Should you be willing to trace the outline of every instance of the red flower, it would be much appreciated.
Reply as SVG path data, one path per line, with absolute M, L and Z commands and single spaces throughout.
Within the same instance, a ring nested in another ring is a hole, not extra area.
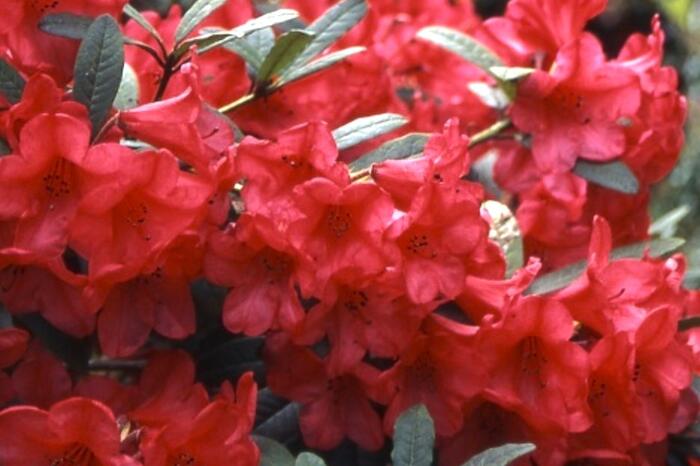
M 373 184 L 365 183 L 355 183 L 343 188 L 325 178 L 315 178 L 301 185 L 296 201 L 299 209 L 307 217 L 293 222 L 289 227 L 288 234 L 291 244 L 301 252 L 308 256 L 308 267 L 315 271 L 316 278 L 315 282 L 301 283 L 302 290 L 308 295 L 312 294 L 311 290 L 320 288 L 331 275 L 344 268 L 357 267 L 368 273 L 380 271 L 387 263 L 384 256 L 382 235 L 387 227 L 393 213 L 393 205 L 388 195 Z
M 384 437 L 379 416 L 370 403 L 368 396 L 378 379 L 379 371 L 373 367 L 361 362 L 347 372 L 337 373 L 330 372 L 324 362 L 309 349 L 290 344 L 287 337 L 279 333 L 267 339 L 265 350 L 265 359 L 268 371 L 267 380 L 270 387 L 277 394 L 301 403 L 300 424 L 305 444 L 310 447 L 326 450 L 336 447 L 346 436 L 363 448 L 369 450 L 378 450 L 384 442 Z
M 196 169 L 199 174 L 205 177 L 209 176 L 218 161 L 228 155 L 228 147 L 234 143 L 234 134 L 231 126 L 223 116 L 204 104 L 197 81 L 198 69 L 188 65 L 182 72 L 188 78 L 189 86 L 179 94 L 166 100 L 147 104 L 124 111 L 119 114 L 119 125 L 128 135 L 139 139 L 156 147 L 169 150 L 182 160 Z M 163 125 L 168 125 L 169 131 L 163 131 Z
M 117 424 L 111 411 L 99 402 L 82 398 L 70 398 L 53 405 L 47 412 L 37 408 L 23 406 L 8 408 L 0 413 L 0 429 L 4 433 L 0 439 L 0 460 L 6 466 L 37 466 L 49 464 L 69 464 L 79 466 L 136 466 L 136 461 L 120 454 L 120 439 Z
M 606 60 L 600 44 L 594 36 L 585 34 L 579 40 L 569 43 L 561 49 L 550 72 L 536 71 L 522 82 L 518 89 L 518 95 L 511 110 L 513 121 L 517 128 L 533 135 L 532 152 L 538 168 L 544 173 L 569 171 L 573 167 L 578 157 L 589 160 L 604 161 L 623 155 L 626 148 L 624 129 L 619 123 L 620 118 L 633 116 L 639 107 L 640 97 L 639 83 L 634 73 L 622 66 Z
M 134 152 L 116 144 L 101 144 L 91 148 L 87 156 L 89 168 L 92 175 L 91 183 L 81 201 L 79 214 L 72 225 L 71 234 L 71 245 L 90 262 L 90 279 L 97 280 L 122 268 L 135 274 L 171 245 L 173 241 L 196 221 L 206 215 L 207 200 L 211 192 L 211 187 L 196 176 L 180 170 L 176 159 L 168 151 L 150 152 Z
M 17 219 L 12 246 L 36 253 L 48 259 L 62 255 L 68 240 L 68 228 L 74 217 L 79 203 L 85 174 L 82 166 L 88 148 L 90 133 L 86 123 L 64 114 L 43 114 L 34 118 L 22 127 L 19 138 L 18 153 L 0 158 L 0 195 L 4 201 L 0 205 L 0 217 Z
M 450 184 L 427 183 L 418 193 L 408 213 L 394 221 L 387 232 L 387 236 L 397 242 L 408 295 L 413 302 L 420 304 L 443 298 L 452 299 L 464 291 L 465 279 L 468 271 L 471 253 L 488 240 L 488 224 L 480 217 L 480 206 L 481 198 L 474 195 L 471 183 L 461 182 L 455 186 Z
M 573 317 L 600 335 L 608 335 L 618 331 L 636 330 L 647 314 L 660 306 L 671 306 L 676 318 L 680 317 L 684 303 L 684 297 L 680 290 L 684 267 L 681 257 L 672 258 L 666 261 L 626 259 L 610 262 L 608 258 L 611 250 L 611 237 L 609 225 L 602 217 L 596 217 L 589 251 L 589 265 L 586 273 L 565 289 L 556 294 L 557 299 L 567 306 Z
M 569 341 L 574 332 L 574 323 L 566 308 L 554 300 L 538 297 L 519 298 L 509 306 L 500 322 L 482 327 L 479 333 L 479 351 L 487 361 L 489 376 L 486 392 L 499 405 L 519 413 L 528 424 L 535 426 L 545 426 L 549 423 L 555 423 L 568 431 L 576 432 L 584 430 L 590 426 L 591 422 L 586 402 L 586 379 L 589 373 L 588 355 L 583 348 Z
M 459 133 L 459 122 L 455 119 L 451 119 L 445 125 L 442 133 L 432 135 L 426 144 L 422 157 L 413 159 L 395 160 L 388 160 L 372 166 L 372 178 L 385 190 L 390 193 L 396 204 L 397 208 L 404 211 L 410 210 L 413 200 L 420 189 L 428 183 L 444 183 L 452 185 L 469 172 L 470 160 L 468 149 L 468 139 Z M 475 193 L 481 191 L 473 185 Z
M 29 334 L 23 330 L 15 328 L 8 328 L 6 329 L 0 329 L 0 369 L 5 369 L 15 364 L 24 354 L 27 349 L 29 338 Z M 0 406 L 2 406 L 14 397 L 14 389 L 11 381 L 8 375 L 4 372 L 0 370 Z
M 583 34 L 584 29 L 589 20 L 603 12 L 607 5 L 607 0 L 512 0 L 508 2 L 505 16 L 491 19 L 486 22 L 488 28 L 501 33 L 500 40 L 519 52 L 528 54 L 530 58 L 543 67 L 548 68 L 559 51 L 565 46 L 579 39 Z
M 70 13 L 84 16 L 95 17 L 106 13 L 115 17 L 119 16 L 127 0 L 40 0 L 36 1 L 16 0 L 7 0 L 0 8 L 0 43 L 10 51 L 12 59 L 21 70 L 29 74 L 40 71 L 48 73 L 63 86 L 71 80 L 74 62 L 79 43 L 78 41 L 62 38 L 39 31 L 38 21 L 47 14 Z
M 130 270 L 117 269 L 111 274 L 104 274 L 88 286 L 85 293 L 89 297 L 92 307 L 96 309 L 102 306 L 97 322 L 99 340 L 103 351 L 112 357 L 124 357 L 132 354 L 144 344 L 152 330 L 168 338 L 183 339 L 195 332 L 195 312 L 189 284 L 199 274 L 203 250 L 202 239 L 196 233 L 185 233 L 173 241 L 172 245 L 134 276 Z
M 396 418 L 405 410 L 419 403 L 425 404 L 435 423 L 437 435 L 449 436 L 458 432 L 463 424 L 462 408 L 465 402 L 478 393 L 483 388 L 485 369 L 481 355 L 474 350 L 473 339 L 476 328 L 463 326 L 433 315 L 424 322 L 422 330 L 402 353 L 395 365 L 381 376 L 381 396 L 388 406 L 384 419 L 384 429 L 387 434 L 392 434 Z
M 2 264 L 8 257 L 2 257 L 6 251 L 0 251 L 0 300 L 12 314 L 26 313 L 39 311 L 44 318 L 61 330 L 76 337 L 88 336 L 94 330 L 95 318 L 82 295 L 86 280 L 84 276 L 74 274 L 67 269 L 61 258 L 45 262 L 33 257 L 18 258 L 13 254 L 8 254 L 10 260 Z
M 147 365 L 141 373 L 138 386 L 138 395 L 135 400 L 136 407 L 128 413 L 128 417 L 146 427 L 159 428 L 168 424 L 175 413 L 185 419 L 193 419 L 208 403 L 208 395 L 205 388 L 200 384 L 195 384 L 195 368 L 194 363 L 190 356 L 182 350 L 157 352 L 151 355 Z
M 431 306 L 414 304 L 407 299 L 401 277 L 395 273 L 387 272 L 379 276 L 365 276 L 354 270 L 344 270 L 333 277 L 323 294 L 319 296 L 320 302 L 309 311 L 294 338 L 297 343 L 314 344 L 326 336 L 330 344 L 330 351 L 326 360 L 328 371 L 332 373 L 341 373 L 347 370 L 352 370 L 368 352 L 371 357 L 388 358 L 397 357 L 406 347 L 417 332 L 423 319 L 431 310 Z
M 27 349 L 29 338 L 29 334 L 24 330 L 16 328 L 6 328 L 4 329 L 0 329 L 0 369 L 4 369 L 13 365 L 20 359 Z
M 240 378 L 234 399 L 219 398 L 209 404 L 193 417 L 189 417 L 178 414 L 162 429 L 147 429 L 141 444 L 141 450 L 145 459 L 144 466 L 163 466 L 173 464 L 208 464 L 215 465 L 232 464 L 244 466 L 255 466 L 259 464 L 259 451 L 249 436 L 254 420 L 254 412 L 250 412 L 249 406 L 255 406 L 256 388 L 251 373 L 247 373 Z
M 645 426 L 644 443 L 650 443 L 660 441 L 666 438 L 677 411 L 682 391 L 690 386 L 692 379 L 692 358 L 689 348 L 676 340 L 678 314 L 670 307 L 660 307 L 648 314 L 634 334 L 633 341 L 635 348 L 635 364 L 632 379 L 636 386 L 636 391 L 642 406 L 641 412 L 637 412 Z
M 326 124 L 321 122 L 311 122 L 281 132 L 277 137 L 275 142 L 246 137 L 237 148 L 236 165 L 240 174 L 246 181 L 242 194 L 247 211 L 268 216 L 283 229 L 291 221 L 298 219 L 301 215 L 294 204 L 292 194 L 295 187 L 315 177 L 325 177 L 342 187 L 350 183 L 346 165 L 337 161 L 338 153 L 336 145 L 331 133 Z
M 266 218 L 243 215 L 233 228 L 225 232 L 216 232 L 209 237 L 208 252 L 205 258 L 204 270 L 207 278 L 216 284 L 232 288 L 226 298 L 223 309 L 223 322 L 228 330 L 235 333 L 241 332 L 254 337 L 272 329 L 292 330 L 302 319 L 304 314 L 295 289 L 296 275 L 299 260 L 295 251 L 282 239 Z
M 45 349 L 35 340 L 31 345 L 25 356 L 12 373 L 12 381 L 15 392 L 23 403 L 46 409 L 55 403 L 71 395 L 72 387 L 72 381 L 63 363 Z
M 611 336 L 607 336 L 597 342 L 590 353 L 591 369 L 589 383 L 588 403 L 593 414 L 594 424 L 590 429 L 572 437 L 572 450 L 610 450 L 623 453 L 642 442 L 645 431 L 644 423 L 640 417 L 641 403 L 637 396 L 632 378 L 635 354 L 628 333 L 622 332 Z

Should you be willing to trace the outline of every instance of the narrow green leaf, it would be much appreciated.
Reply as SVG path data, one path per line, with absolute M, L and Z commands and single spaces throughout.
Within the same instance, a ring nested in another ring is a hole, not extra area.
M 506 82 L 517 81 L 531 74 L 536 70 L 532 68 L 518 67 L 494 66 L 489 68 L 489 72 L 495 77 L 500 80 Z
M 523 267 L 524 261 L 524 250 L 522 236 L 516 217 L 510 209 L 506 205 L 496 201 L 488 200 L 483 203 L 481 207 L 488 213 L 490 229 L 489 232 L 489 238 L 497 243 L 503 251 L 506 259 L 506 277 L 510 277 L 519 269 Z
M 176 30 L 175 37 L 176 45 L 181 42 L 205 19 L 216 10 L 225 4 L 227 0 L 197 0 L 186 12 Z
M 315 57 L 326 49 L 362 20 L 367 12 L 367 5 L 365 0 L 343 0 L 329 9 L 306 28 L 306 31 L 313 33 L 315 38 L 304 51 L 295 61 L 289 69 L 288 73 L 308 63 Z M 282 77 L 286 79 L 287 75 Z
M 291 68 L 288 72 L 284 74 L 284 79 L 279 82 L 275 87 L 281 87 L 290 83 L 321 71 L 353 55 L 366 51 L 366 48 L 361 46 L 354 46 L 324 55 L 317 59 L 297 68 Z
M 87 107 L 92 125 L 93 136 L 99 132 L 109 113 L 121 84 L 124 64 L 123 39 L 118 24 L 111 16 L 105 14 L 94 20 L 80 46 L 76 61 L 74 73 L 75 85 L 73 91 L 75 99 Z
M 468 89 L 479 98 L 484 105 L 488 107 L 500 110 L 506 109 L 510 105 L 511 100 L 501 87 L 495 87 L 485 82 L 478 81 L 474 81 L 467 84 Z
M 627 194 L 636 194 L 639 190 L 639 183 L 633 172 L 622 162 L 616 161 L 604 163 L 594 162 L 579 159 L 576 163 L 573 172 L 579 176 L 591 182 L 616 191 Z
M 274 76 L 278 76 L 293 63 L 296 58 L 300 55 L 313 39 L 313 34 L 302 30 L 292 30 L 280 36 L 273 47 L 265 58 L 259 69 L 257 78 L 259 86 L 263 86 L 271 80 Z
M 295 466 L 327 466 L 324 460 L 318 456 L 312 453 L 308 452 L 303 452 L 296 458 Z
M 16 103 L 20 101 L 27 81 L 8 63 L 0 58 L 0 93 L 11 103 Z
M 646 250 L 648 249 L 651 257 L 660 257 L 669 254 L 678 250 L 685 244 L 685 240 L 681 238 L 660 238 L 654 240 L 637 243 L 630 245 L 617 248 L 612 251 L 610 255 L 611 259 L 615 260 L 627 258 L 641 258 Z
M 266 55 L 267 56 L 274 45 L 275 41 L 274 31 L 270 28 L 265 28 L 253 32 L 245 38 L 237 39 L 228 42 L 224 44 L 224 48 L 240 56 L 250 67 L 256 77 Z
M 351 171 L 360 171 L 370 167 L 373 164 L 382 162 L 388 160 L 403 159 L 418 156 L 423 152 L 425 145 L 429 139 L 429 135 L 424 133 L 411 133 L 402 137 L 386 142 L 376 149 L 362 156 L 350 164 Z
M 496 54 L 473 38 L 458 31 L 442 26 L 429 26 L 418 31 L 417 37 L 432 43 L 453 53 L 472 63 L 487 72 L 490 72 L 491 68 L 505 66 Z
M 659 235 L 663 237 L 669 237 L 674 235 L 678 229 L 679 223 L 691 213 L 691 208 L 687 205 L 684 204 L 666 213 L 653 222 L 649 229 L 649 235 Z
M 8 155 L 12 153 L 12 151 L 9 145 L 5 139 L 1 138 L 0 139 L 0 156 L 3 156 Z
M 138 77 L 136 73 L 130 65 L 126 64 L 124 65 L 121 82 L 116 96 L 114 102 L 114 107 L 120 110 L 126 110 L 134 107 L 138 105 L 140 89 Z
M 164 41 L 154 26 L 135 8 L 131 4 L 127 3 L 124 7 L 123 12 L 124 14 L 134 21 L 140 26 L 160 44 L 163 45 Z
M 90 26 L 93 22 L 92 18 L 85 16 L 77 15 L 69 13 L 58 13 L 44 16 L 39 22 L 39 28 L 45 32 L 54 35 L 74 39 L 83 39 L 87 33 Z
M 433 459 L 433 452 L 435 437 L 435 431 L 433 422 L 425 405 L 417 405 L 403 412 L 396 421 L 394 431 L 393 446 L 391 457 L 394 466 L 431 466 Z
M 408 123 L 408 119 L 401 115 L 389 113 L 387 113 L 357 119 L 333 131 L 332 134 L 335 140 L 339 150 L 344 150 L 395 130 L 403 126 Z
M 626 258 L 642 258 L 645 252 L 648 248 L 650 257 L 661 257 L 677 250 L 685 244 L 685 240 L 678 238 L 662 238 L 638 243 L 614 249 L 610 255 L 610 260 L 616 260 Z M 587 266 L 587 261 L 581 261 L 553 272 L 543 275 L 533 282 L 524 294 L 533 294 L 540 295 L 550 293 L 566 287 L 580 276 L 585 270 Z
M 700 316 L 694 316 L 683 319 L 678 322 L 678 331 L 685 331 L 700 327 Z
M 200 54 L 202 54 L 219 47 L 224 46 L 235 40 L 241 39 L 251 34 L 256 31 L 274 26 L 298 18 L 299 13 L 294 10 L 288 9 L 280 9 L 251 20 L 230 30 L 222 29 L 217 29 L 211 30 L 196 37 L 183 41 L 175 50 L 175 55 L 183 55 L 192 45 L 196 45 Z
M 523 443 L 521 444 L 508 444 L 498 447 L 489 449 L 473 457 L 466 463 L 462 466 L 507 466 L 513 461 L 532 452 L 536 449 L 535 445 L 531 443 Z
M 261 453 L 260 466 L 295 466 L 295 460 L 292 454 L 281 444 L 274 440 L 265 437 L 254 435 L 253 439 L 257 445 Z

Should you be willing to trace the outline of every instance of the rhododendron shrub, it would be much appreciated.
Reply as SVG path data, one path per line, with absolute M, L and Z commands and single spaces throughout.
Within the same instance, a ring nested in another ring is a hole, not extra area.
M 11 0 L 0 6 L 0 392 L 0 465 L 228 466 L 338 464 L 413 466 L 479 464 L 665 464 L 666 455 L 689 443 L 700 405 L 692 384 L 699 367 L 698 292 L 684 288 L 685 258 L 674 253 L 681 241 L 649 237 L 650 190 L 675 166 L 682 144 L 687 100 L 679 93 L 677 71 L 663 64 L 664 31 L 659 16 L 652 18 L 650 35 L 633 34 L 614 57 L 585 26 L 607 8 L 606 0 L 511 0 L 502 16 L 480 19 L 470 1 L 300 0 L 269 2 L 210 0 L 176 3 L 161 15 L 121 1 Z

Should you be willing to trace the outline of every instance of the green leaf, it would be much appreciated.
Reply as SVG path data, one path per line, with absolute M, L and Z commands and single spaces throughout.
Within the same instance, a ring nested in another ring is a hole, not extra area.
M 366 48 L 361 46 L 354 46 L 324 55 L 317 59 L 297 68 L 293 68 L 284 74 L 284 78 L 276 86 L 277 88 L 321 71 L 353 55 L 366 51 Z
M 93 136 L 99 132 L 110 111 L 121 84 L 124 64 L 123 39 L 118 24 L 111 16 L 106 14 L 98 17 L 89 28 L 79 48 L 74 71 L 75 83 L 73 94 L 76 100 L 87 107 L 92 125 Z
M 616 260 L 626 258 L 641 258 L 648 248 L 650 257 L 661 257 L 677 250 L 685 244 L 685 240 L 678 238 L 662 238 L 638 243 L 614 249 L 610 255 L 610 260 Z M 574 264 L 550 273 L 543 275 L 533 282 L 524 294 L 533 294 L 540 295 L 550 293 L 566 287 L 580 276 L 586 269 L 587 265 L 587 261 L 581 261 Z
M 124 14 L 134 21 L 146 31 L 152 37 L 158 42 L 156 43 L 163 45 L 164 41 L 154 26 L 135 8 L 131 4 L 127 3 L 124 7 L 123 12 Z
M 532 68 L 518 67 L 494 66 L 489 69 L 490 74 L 495 77 L 501 81 L 509 82 L 513 81 L 517 81 L 526 77 L 533 73 L 536 70 Z
M 604 163 L 594 162 L 579 159 L 576 163 L 573 172 L 580 177 L 603 187 L 627 194 L 635 194 L 639 192 L 639 183 L 633 172 L 622 162 L 616 161 Z
M 503 251 L 506 259 L 507 268 L 506 273 L 506 277 L 510 277 L 519 269 L 523 267 L 524 261 L 524 249 L 522 235 L 516 218 L 512 211 L 506 205 L 496 201 L 490 200 L 484 202 L 481 207 L 488 213 L 490 227 L 489 234 L 489 238 L 497 243 Z
M 521 444 L 508 444 L 498 447 L 489 449 L 473 457 L 462 466 L 507 466 L 513 461 L 532 452 L 536 449 L 535 445 L 531 443 L 523 443 Z
M 362 20 L 367 12 L 367 5 L 365 0 L 343 0 L 329 9 L 305 29 L 316 36 L 314 39 L 304 51 L 295 61 L 289 69 L 288 73 L 308 63 L 315 57 L 326 49 Z M 287 75 L 282 77 L 286 79 Z
M 259 466 L 295 466 L 295 460 L 292 454 L 281 444 L 274 440 L 265 437 L 254 435 L 253 439 L 257 445 L 261 453 L 261 457 Z
M 23 77 L 8 63 L 0 58 L 0 93 L 12 104 L 19 102 L 21 99 L 26 83 Z
M 267 56 L 274 45 L 275 41 L 274 31 L 268 27 L 253 32 L 245 38 L 237 39 L 228 42 L 224 44 L 224 48 L 238 55 L 248 64 L 256 77 L 262 64 L 265 56 Z
M 288 9 L 280 9 L 250 20 L 245 23 L 230 30 L 218 29 L 212 32 L 205 33 L 182 42 L 176 49 L 176 54 L 183 55 L 194 43 L 198 48 L 198 52 L 202 54 L 218 47 L 224 46 L 232 41 L 243 38 L 256 31 L 267 28 L 298 18 L 299 13 L 294 10 Z
M 649 235 L 659 235 L 662 237 L 670 237 L 674 235 L 678 229 L 679 223 L 691 213 L 691 208 L 687 205 L 684 204 L 666 213 L 653 222 L 649 229 Z
M 327 466 L 324 460 L 318 456 L 312 453 L 308 452 L 303 452 L 296 458 L 295 466 Z
M 216 10 L 225 4 L 228 0 L 197 0 L 186 12 L 176 30 L 175 37 L 176 44 L 178 44 L 184 40 L 199 24 Z
M 678 331 L 685 331 L 700 327 L 700 316 L 695 316 L 682 319 L 678 322 Z
M 273 47 L 265 58 L 259 69 L 257 78 L 259 86 L 263 86 L 270 81 L 274 76 L 278 76 L 291 65 L 294 61 L 304 50 L 314 38 L 313 34 L 302 30 L 292 30 L 280 36 Z
M 510 97 L 499 87 L 495 87 L 487 83 L 479 81 L 474 81 L 467 84 L 468 89 L 479 98 L 484 105 L 490 108 L 501 110 L 507 108 L 511 101 Z
M 266 419 L 258 424 L 254 430 L 254 434 L 276 439 L 285 443 L 294 441 L 299 435 L 299 405 L 296 403 L 288 403 L 276 410 Z
M 8 155 L 12 153 L 12 151 L 9 145 L 5 139 L 1 138 L 0 139 L 0 156 L 3 156 Z
M 344 150 L 395 130 L 403 126 L 408 123 L 408 119 L 401 115 L 389 113 L 386 113 L 357 119 L 333 131 L 332 134 L 335 140 L 339 150 Z
M 417 37 L 432 43 L 453 53 L 472 63 L 488 73 L 494 67 L 501 67 L 505 66 L 495 53 L 471 37 L 460 32 L 443 26 L 429 26 L 418 31 Z
M 402 137 L 386 142 L 376 149 L 360 157 L 351 163 L 350 167 L 352 171 L 360 171 L 370 167 L 372 164 L 379 163 L 388 160 L 404 159 L 418 156 L 422 153 L 430 135 L 423 133 L 411 133 Z
M 433 450 L 435 438 L 435 431 L 433 422 L 426 407 L 422 405 L 417 405 L 405 411 L 397 418 L 394 429 L 393 447 L 391 457 L 394 466 L 431 466 L 433 459 Z
M 90 26 L 93 22 L 92 18 L 85 16 L 77 15 L 69 13 L 58 13 L 44 16 L 39 22 L 39 28 L 45 32 L 54 35 L 74 39 L 83 39 L 87 33 Z
M 138 77 L 136 73 L 130 65 L 126 64 L 124 65 L 121 82 L 116 96 L 114 100 L 114 107 L 120 110 L 126 110 L 134 107 L 138 105 L 140 87 Z

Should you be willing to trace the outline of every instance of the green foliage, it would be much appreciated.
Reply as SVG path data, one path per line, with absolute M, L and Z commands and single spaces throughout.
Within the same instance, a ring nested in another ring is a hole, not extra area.
M 259 449 L 261 455 L 260 466 L 295 466 L 295 461 L 294 457 L 283 445 L 276 441 L 262 436 L 254 435 L 253 438 Z
M 612 251 L 610 255 L 610 260 L 616 260 L 626 258 L 641 258 L 647 249 L 651 257 L 659 257 L 675 251 L 682 247 L 685 241 L 679 238 L 663 238 L 642 242 L 618 248 Z M 564 288 L 579 277 L 587 267 L 587 261 L 581 261 L 574 264 L 550 273 L 543 275 L 532 283 L 525 293 L 541 295 L 556 291 L 560 289 Z
M 464 464 L 463 466 L 507 466 L 513 461 L 521 457 L 530 453 L 536 449 L 535 445 L 531 443 L 523 443 L 521 444 L 509 444 L 489 449 L 477 455 Z
M 352 171 L 360 171 L 368 168 L 373 164 L 389 160 L 405 159 L 420 156 L 423 152 L 425 146 L 430 136 L 424 133 L 411 133 L 402 137 L 386 142 L 376 149 L 360 157 L 349 165 Z
M 0 58 L 0 93 L 11 103 L 20 102 L 26 83 L 24 79 L 11 65 Z
M 186 12 L 176 30 L 175 37 L 176 44 L 182 42 L 199 24 L 216 10 L 224 5 L 228 0 L 197 0 Z
M 120 110 L 126 110 L 134 107 L 138 105 L 139 95 L 140 89 L 138 77 L 136 73 L 130 65 L 126 64 L 124 65 L 121 82 L 116 96 L 114 102 L 114 107 Z
M 399 114 L 385 113 L 357 119 L 333 131 L 333 136 L 337 144 L 339 150 L 344 150 L 355 146 L 397 129 L 408 123 L 407 118 Z
M 393 448 L 391 456 L 394 466 L 431 466 L 433 459 L 433 450 L 435 439 L 435 430 L 433 421 L 424 405 L 417 405 L 403 412 L 396 421 L 394 429 Z
M 75 86 L 73 92 L 75 99 L 87 107 L 92 125 L 93 138 L 99 132 L 110 111 L 121 84 L 124 65 L 123 39 L 118 24 L 110 15 L 102 15 L 93 21 L 86 33 L 78 52 L 74 73 Z
M 314 35 L 306 31 L 300 30 L 293 30 L 283 34 L 276 40 L 275 44 L 265 58 L 258 71 L 257 82 L 258 87 L 262 88 L 272 81 L 273 77 L 281 75 L 304 51 L 313 39 Z
M 303 452 L 296 458 L 295 466 L 327 466 L 323 459 L 316 455 L 312 453 L 307 452 Z
M 497 57 L 495 53 L 471 37 L 458 31 L 442 26 L 430 26 L 420 30 L 417 34 L 417 37 L 432 43 L 440 47 L 458 55 L 467 61 L 477 66 L 486 72 L 490 73 L 493 67 L 504 67 L 503 62 Z
M 92 18 L 68 13 L 59 13 L 57 14 L 50 14 L 43 17 L 39 22 L 39 28 L 43 31 L 50 34 L 77 40 L 85 37 L 90 26 L 93 22 Z
M 593 162 L 580 159 L 576 162 L 573 172 L 588 181 L 609 189 L 617 191 L 626 194 L 636 194 L 639 190 L 639 183 L 633 172 L 622 161 L 605 162 L 607 163 Z
M 329 9 L 315 21 L 305 29 L 314 35 L 314 39 L 308 46 L 303 53 L 298 56 L 294 63 L 289 69 L 290 72 L 306 64 L 334 43 L 348 31 L 362 20 L 367 12 L 367 6 L 365 0 L 343 0 Z M 285 78 L 288 76 L 281 76 Z

